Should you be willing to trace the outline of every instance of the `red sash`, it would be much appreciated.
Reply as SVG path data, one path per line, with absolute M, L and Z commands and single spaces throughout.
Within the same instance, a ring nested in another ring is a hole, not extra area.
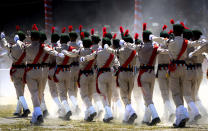
M 158 46 L 155 46 L 152 52 L 152 54 L 149 61 L 147 65 L 149 66 L 153 66 L 152 65 L 157 55 L 157 52 Z M 141 80 L 141 78 L 142 74 L 148 71 L 147 69 L 140 69 L 139 72 L 138 79 L 137 77 L 137 82 L 139 87 L 142 87 Z M 144 94 L 144 91 L 143 92 Z
M 126 68 L 131 62 L 136 55 L 136 50 L 133 50 L 131 53 L 131 54 L 121 67 L 124 68 Z M 116 83 L 118 88 L 119 87 L 118 76 L 119 78 L 120 70 L 118 70 L 116 78 Z
M 189 41 L 184 39 L 182 47 L 176 59 L 177 60 L 179 60 L 186 50 L 187 48 L 188 42 Z M 170 72 L 174 72 L 176 69 L 176 64 L 173 64 L 171 61 L 170 64 L 168 66 L 168 71 Z
M 43 48 L 43 44 L 41 44 L 38 52 L 35 58 L 32 63 L 33 64 L 37 64 L 37 63 L 42 55 L 44 51 Z M 33 67 L 29 67 L 25 69 L 23 77 L 23 82 L 26 83 L 26 73 L 31 70 L 32 70 Z
M 17 61 L 13 64 L 16 65 L 22 64 L 21 63 L 25 57 L 26 56 L 26 52 L 24 51 Z M 10 69 L 10 76 L 12 76 L 16 71 L 15 67 L 12 66 Z
M 56 74 L 60 74 L 59 73 L 61 69 L 62 68 L 57 68 L 54 75 L 54 82 L 59 82 L 59 81 L 56 76 Z M 68 62 L 70 58 L 69 56 L 65 56 L 63 61 L 61 65 L 66 65 Z M 74 47 L 70 46 L 69 45 L 68 51 L 73 51 L 71 50 L 76 49 Z
M 94 62 L 94 58 L 93 60 L 90 60 L 86 67 L 85 66 L 84 70 L 90 70 L 91 69 Z M 78 79 L 78 86 L 80 89 L 80 79 L 82 74 L 80 70 L 79 72 Z M 92 54 L 94 51 L 95 50 L 92 50 Z
M 108 59 L 105 64 L 102 68 L 109 68 L 109 66 L 113 60 L 114 56 L 112 53 L 111 53 Z M 103 73 L 103 71 L 99 71 L 96 78 L 96 89 L 97 93 L 101 94 L 99 93 L 101 93 L 98 87 L 98 80 L 99 76 Z

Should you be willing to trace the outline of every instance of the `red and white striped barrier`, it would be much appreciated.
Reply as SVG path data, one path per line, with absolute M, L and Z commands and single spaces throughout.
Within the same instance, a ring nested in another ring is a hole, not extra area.
M 142 15 L 142 3 L 141 5 L 142 1 L 143 0 L 135 0 L 135 6 L 134 21 L 134 32 L 138 32 L 140 35 L 142 31 L 142 22 L 143 24 Z
M 52 5 L 53 0 L 44 0 L 45 15 L 45 31 L 47 34 L 50 33 L 51 28 L 53 24 L 53 13 L 52 8 L 53 10 Z

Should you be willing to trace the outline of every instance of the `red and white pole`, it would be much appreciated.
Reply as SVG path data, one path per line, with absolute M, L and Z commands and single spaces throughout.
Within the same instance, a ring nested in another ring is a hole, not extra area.
M 142 31 L 142 25 L 143 23 L 142 16 L 143 18 L 142 13 L 142 3 L 141 5 L 142 1 L 143 0 L 135 0 L 135 6 L 134 21 L 134 32 L 136 32 L 140 34 Z
M 53 10 L 52 5 L 53 0 L 44 0 L 45 15 L 45 31 L 48 35 L 49 34 L 51 29 L 53 25 L 53 13 L 52 8 Z

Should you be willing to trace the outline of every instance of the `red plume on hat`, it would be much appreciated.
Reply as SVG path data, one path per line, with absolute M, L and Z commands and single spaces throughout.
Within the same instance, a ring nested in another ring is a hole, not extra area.
M 16 25 L 16 31 L 19 31 L 20 30 L 20 26 L 18 25 Z
M 136 41 L 137 40 L 139 36 L 138 32 L 137 34 L 136 32 L 134 37 Z
M 125 32 L 124 36 L 127 36 L 129 34 L 129 30 L 127 29 Z
M 81 32 L 83 27 L 81 24 L 79 27 L 79 31 Z
M 143 23 L 143 31 L 145 31 L 147 26 L 147 23 Z
M 107 33 L 108 32 L 103 32 L 103 37 L 105 37 Z
M 51 29 L 52 35 L 55 31 L 55 28 L 54 25 Z
M 121 25 L 120 27 L 120 32 L 123 33 L 124 31 L 123 27 Z
M 71 25 L 69 27 L 68 25 L 68 30 L 70 33 L 73 29 L 73 26 Z
M 94 28 L 92 29 L 91 30 L 91 35 L 94 35 L 94 30 L 95 32 Z
M 62 33 L 65 33 L 66 29 L 66 27 L 63 27 L 62 29 Z
M 170 21 L 171 24 L 175 24 L 174 20 L 172 18 Z
M 85 37 L 84 32 L 81 32 L 80 36 L 81 34 L 81 38 L 84 38 Z
M 190 28 L 186 27 L 184 23 L 182 22 L 179 23 L 185 28 L 183 29 L 188 29 Z
M 167 29 L 167 25 L 164 25 L 162 28 L 163 31 Z
M 107 34 L 107 32 L 106 29 L 107 31 L 106 27 L 103 27 L 103 33 L 106 32 Z
M 32 28 L 32 30 L 34 30 L 38 31 L 38 29 L 35 23 Z
M 116 39 L 117 35 L 116 32 L 113 36 L 113 39 Z
M 171 30 L 167 33 L 169 34 L 173 33 L 173 30 Z

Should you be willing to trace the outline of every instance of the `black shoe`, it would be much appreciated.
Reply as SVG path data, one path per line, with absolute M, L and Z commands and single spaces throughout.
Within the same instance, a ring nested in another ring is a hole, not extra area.
M 71 114 L 72 116 L 72 112 L 70 111 L 69 110 L 65 116 L 61 116 L 58 118 L 62 118 L 61 119 L 69 121 L 70 119 Z
M 49 116 L 49 114 L 48 110 L 44 110 L 43 113 L 43 118 L 47 118 L 45 117 Z
M 161 122 L 160 118 L 158 117 L 156 118 L 155 118 L 151 121 L 152 122 L 147 125 L 152 126 L 156 125 L 156 124 Z
M 22 113 L 21 117 L 29 117 L 27 116 L 31 113 L 29 109 L 25 109 L 27 110 L 23 110 L 23 115 Z
M 93 114 L 89 114 L 91 115 L 85 120 L 88 122 L 89 122 L 93 121 L 94 117 L 98 114 L 95 112 Z
M 33 124 L 31 120 L 30 122 L 31 124 L 37 126 L 41 125 L 44 121 L 43 118 L 42 114 L 41 116 L 40 114 L 37 118 L 37 121 L 34 123 Z
M 187 120 L 188 119 L 185 119 L 181 120 L 182 121 L 178 124 L 180 125 L 173 124 L 174 128 L 184 128 L 186 124 Z
M 20 117 L 22 115 L 19 113 L 13 113 L 14 116 Z
M 136 113 L 133 113 L 130 117 L 128 121 L 126 122 L 129 124 L 133 124 L 135 120 L 137 117 Z
M 113 121 L 113 117 L 112 117 L 105 119 L 104 117 L 103 122 L 105 123 L 109 123 L 112 119 Z

